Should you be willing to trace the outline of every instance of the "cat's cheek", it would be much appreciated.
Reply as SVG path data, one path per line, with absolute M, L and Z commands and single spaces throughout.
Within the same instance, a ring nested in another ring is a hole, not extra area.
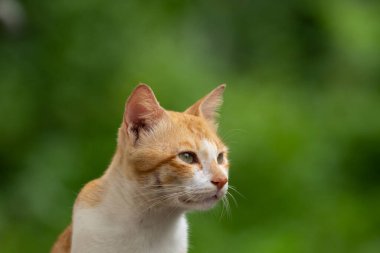
M 186 180 L 191 179 L 194 175 L 194 169 L 192 165 L 188 165 L 178 161 L 174 160 L 173 160 L 168 163 L 168 167 L 167 167 L 170 171 L 171 173 L 175 174 L 178 179 L 181 180 Z
M 162 185 L 166 185 L 173 184 L 177 181 L 177 177 L 171 173 L 162 173 L 160 177 L 160 184 Z

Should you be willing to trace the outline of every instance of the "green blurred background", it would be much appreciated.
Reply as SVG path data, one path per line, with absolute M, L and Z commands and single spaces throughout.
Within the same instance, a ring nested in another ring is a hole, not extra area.
M 102 174 L 115 150 L 116 131 L 121 121 L 125 101 L 134 86 L 143 81 L 151 86 L 164 107 L 181 111 L 222 82 L 228 84 L 222 112 L 220 132 L 231 151 L 231 182 L 244 197 L 234 194 L 239 205 L 231 204 L 231 216 L 221 215 L 221 207 L 207 213 L 190 214 L 191 253 L 214 253 L 227 252 L 250 253 L 351 253 L 380 253 L 380 2 L 375 0 L 287 1 L 244 0 L 230 1 L 171 1 L 23 0 L 0 0 L 0 253 L 47 252 L 62 229 L 70 222 L 71 208 L 76 195 L 84 183 Z

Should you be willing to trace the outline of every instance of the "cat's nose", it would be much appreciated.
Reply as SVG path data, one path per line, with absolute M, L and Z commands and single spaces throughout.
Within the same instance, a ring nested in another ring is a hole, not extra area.
M 215 185 L 216 186 L 218 190 L 222 189 L 223 187 L 228 181 L 227 177 L 223 177 L 225 176 L 221 177 L 216 177 L 211 180 L 211 183 Z

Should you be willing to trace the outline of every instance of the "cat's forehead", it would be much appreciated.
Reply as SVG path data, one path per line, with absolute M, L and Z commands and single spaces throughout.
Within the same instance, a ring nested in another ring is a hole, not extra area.
M 184 141 L 183 140 L 182 144 L 187 145 L 194 146 L 198 149 L 206 143 L 210 143 L 215 146 L 219 149 L 225 148 L 224 143 L 220 139 L 216 132 L 215 128 L 212 127 L 207 121 L 200 117 L 184 113 L 176 112 L 168 112 L 174 125 L 174 128 L 177 128 L 177 133 L 181 133 L 181 137 Z

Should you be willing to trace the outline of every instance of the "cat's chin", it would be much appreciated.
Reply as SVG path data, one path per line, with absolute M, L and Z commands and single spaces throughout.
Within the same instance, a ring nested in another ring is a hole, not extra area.
M 180 205 L 184 208 L 190 210 L 207 210 L 215 206 L 216 204 L 220 199 L 220 197 L 216 194 L 210 197 L 207 197 L 203 199 L 194 201 L 195 200 L 187 199 L 179 199 Z

